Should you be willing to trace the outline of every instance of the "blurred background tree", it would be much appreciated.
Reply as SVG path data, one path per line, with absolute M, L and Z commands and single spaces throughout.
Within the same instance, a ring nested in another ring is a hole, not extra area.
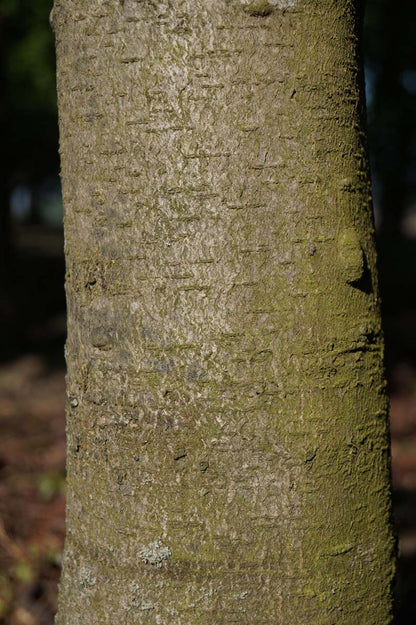
M 64 496 L 62 486 L 64 474 L 64 373 L 63 346 L 65 335 L 64 264 L 53 35 L 48 20 L 53 0 L 1 0 L 0 9 L 0 128 L 4 155 L 0 185 L 0 422 L 3 430 L 0 445 L 0 623 L 7 625 L 50 625 L 53 621 L 63 533 Z M 416 3 L 412 0 L 366 0 L 364 34 L 369 141 L 386 341 L 386 363 L 390 387 L 394 501 L 400 549 L 396 625 L 416 624 L 416 198 Z

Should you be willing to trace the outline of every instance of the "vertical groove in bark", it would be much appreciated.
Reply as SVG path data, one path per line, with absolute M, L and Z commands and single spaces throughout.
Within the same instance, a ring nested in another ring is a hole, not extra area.
M 68 529 L 57 625 L 118 623 L 241 624 L 385 625 L 391 622 L 392 541 L 390 524 L 388 439 L 371 210 L 360 110 L 354 2 L 302 1 L 282 11 L 280 2 L 261 3 L 249 13 L 238 0 L 90 0 L 56 1 L 53 19 L 57 42 L 61 145 L 66 237 L 68 320 Z

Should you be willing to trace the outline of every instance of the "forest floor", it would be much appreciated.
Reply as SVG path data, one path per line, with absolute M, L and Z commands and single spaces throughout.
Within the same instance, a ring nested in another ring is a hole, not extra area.
M 65 383 L 63 371 L 49 369 L 39 356 L 25 356 L 0 369 L 0 425 L 1 429 L 0 452 L 0 623 L 7 625 L 51 625 L 56 610 L 57 588 L 60 572 L 61 556 L 65 531 L 64 515 L 65 511 L 65 422 L 64 409 Z
M 2 434 L 0 444 L 0 623 L 7 625 L 52 625 L 57 601 L 57 586 L 59 578 L 64 535 L 65 481 L 64 371 L 49 367 L 40 356 L 26 355 L 0 368 L 0 421 Z M 416 621 L 416 502 L 416 370 L 402 364 L 394 373 L 396 378 L 395 391 L 391 398 L 391 427 L 395 518 L 400 548 L 397 625 L 413 625 Z

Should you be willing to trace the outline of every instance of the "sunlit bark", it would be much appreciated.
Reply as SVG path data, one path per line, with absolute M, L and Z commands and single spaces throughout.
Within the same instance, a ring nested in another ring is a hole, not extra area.
M 238 0 L 57 0 L 52 18 L 57 42 L 62 171 L 65 209 L 68 317 L 68 528 L 57 624 L 270 625 L 385 625 L 391 622 L 392 543 L 390 521 L 388 436 L 373 231 L 363 120 L 355 5 L 352 1 L 247 2 Z

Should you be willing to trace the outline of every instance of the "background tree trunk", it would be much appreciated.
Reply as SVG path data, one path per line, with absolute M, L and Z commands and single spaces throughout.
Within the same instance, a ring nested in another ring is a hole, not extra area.
M 392 540 L 390 523 L 389 450 L 373 231 L 363 119 L 355 1 L 143 0 L 57 0 L 52 18 L 56 34 L 67 264 L 68 334 L 68 529 L 57 625 L 118 623 L 280 625 L 385 625 L 391 622 Z

